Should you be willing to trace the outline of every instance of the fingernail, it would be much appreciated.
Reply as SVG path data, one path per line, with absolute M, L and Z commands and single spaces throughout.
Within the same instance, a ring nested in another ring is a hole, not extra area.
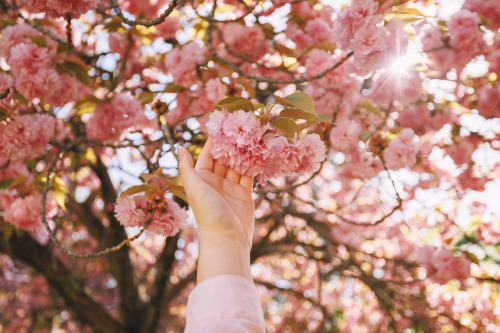
M 184 156 L 185 152 L 185 148 L 181 146 L 179 146 L 177 150 L 177 155 L 180 156 L 178 157 L 182 159 L 185 155 Z

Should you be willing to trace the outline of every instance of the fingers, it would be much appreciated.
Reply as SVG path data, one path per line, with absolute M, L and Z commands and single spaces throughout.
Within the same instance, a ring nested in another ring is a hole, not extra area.
M 179 146 L 177 151 L 179 159 L 179 174 L 184 185 L 188 189 L 200 181 L 198 174 L 194 168 L 194 162 L 189 151 L 183 147 Z
M 226 168 L 225 166 L 221 164 L 216 161 L 214 163 L 214 167 L 213 172 L 217 175 L 221 177 L 224 177 L 226 173 Z
M 226 174 L 226 179 L 236 184 L 239 184 L 241 176 L 235 171 L 233 169 L 229 168 Z
M 214 167 L 214 160 L 211 152 L 214 144 L 213 143 L 213 137 L 209 136 L 198 158 L 195 168 L 197 171 L 204 170 L 212 171 Z
M 242 186 L 250 191 L 254 190 L 253 189 L 253 177 L 245 176 L 241 176 L 239 183 Z

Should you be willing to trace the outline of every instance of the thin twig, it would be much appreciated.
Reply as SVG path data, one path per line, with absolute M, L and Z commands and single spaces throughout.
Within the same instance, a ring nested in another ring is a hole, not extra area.
M 54 34 L 45 28 L 35 23 L 22 15 L 15 6 L 10 5 L 6 0 L 0 0 L 1 3 L 5 6 L 13 10 L 16 15 L 17 16 L 23 20 L 23 21 L 31 26 L 35 29 L 48 36 L 55 41 L 59 43 L 66 43 L 66 41 L 60 37 Z
M 67 45 L 69 50 L 75 49 L 72 41 L 71 19 L 71 17 L 70 13 L 67 13 L 66 16 L 66 29 Z
M 346 55 L 338 62 L 334 65 L 322 72 L 318 74 L 308 77 L 303 77 L 294 79 L 284 80 L 279 80 L 267 77 L 257 76 L 251 75 L 241 70 L 237 65 L 230 61 L 226 59 L 220 57 L 215 50 L 212 44 L 212 38 L 211 34 L 213 30 L 214 26 L 214 20 L 215 10 L 217 6 L 217 1 L 215 0 L 213 6 L 210 16 L 206 19 L 210 22 L 206 33 L 206 44 L 209 49 L 211 54 L 214 58 L 220 62 L 229 66 L 235 72 L 240 75 L 249 79 L 255 80 L 257 82 L 263 82 L 279 84 L 295 84 L 302 83 L 321 78 L 342 65 L 346 61 L 353 55 L 352 51 Z
M 111 8 L 112 8 L 123 21 L 125 23 L 132 26 L 139 25 L 149 27 L 154 26 L 160 24 L 165 21 L 165 18 L 169 16 L 177 5 L 177 0 L 173 0 L 167 9 L 157 18 L 150 20 L 131 20 L 126 18 L 121 10 L 118 5 L 116 0 L 111 0 L 112 4 Z
M 140 231 L 140 232 L 131 237 L 124 240 L 116 246 L 110 247 L 100 251 L 93 253 L 85 254 L 74 252 L 62 246 L 51 229 L 46 218 L 46 205 L 47 197 L 50 186 L 50 178 L 55 169 L 57 163 L 59 159 L 59 154 L 53 160 L 47 171 L 46 182 L 44 190 L 42 194 L 41 213 L 41 218 L 43 222 L 51 240 L 55 245 L 63 254 L 74 257 L 80 259 L 86 259 L 93 258 L 104 255 L 116 252 L 141 236 L 147 228 L 151 222 L 152 218 L 146 221 L 145 225 Z

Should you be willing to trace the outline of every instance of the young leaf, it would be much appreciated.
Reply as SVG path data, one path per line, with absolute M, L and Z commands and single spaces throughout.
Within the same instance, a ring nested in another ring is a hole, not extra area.
M 255 111 L 253 103 L 248 100 L 248 99 L 241 97 L 228 97 L 216 104 L 215 109 L 216 109 L 220 110 L 225 109 L 231 112 L 239 110 L 250 111 Z
M 382 118 L 384 117 L 384 115 L 381 109 L 374 105 L 370 100 L 366 99 L 361 101 L 358 104 L 358 106 L 363 108 L 367 111 Z
M 8 178 L 0 180 L 0 189 L 7 189 L 14 183 L 14 179 L 10 178 Z
M 121 198 L 128 195 L 132 195 L 143 192 L 148 191 L 149 191 L 149 186 L 142 184 L 144 185 L 138 185 L 132 186 L 125 191 L 120 194 L 120 198 Z
M 290 137 L 293 137 L 295 133 L 299 132 L 299 128 L 297 124 L 292 120 L 283 118 L 279 118 L 273 122 L 272 126 L 277 129 L 284 133 L 286 135 Z
M 41 36 L 28 36 L 29 39 L 35 44 L 40 47 L 47 47 L 48 45 L 46 40 L 45 37 Z
M 296 108 L 293 108 L 289 109 L 285 109 L 281 111 L 279 116 L 282 118 L 302 119 L 304 120 L 316 122 L 324 122 L 328 123 L 330 122 L 328 119 L 319 117 L 317 114 L 310 113 Z
M 297 92 L 283 98 L 275 95 L 275 100 L 278 104 L 290 107 L 297 108 L 310 113 L 316 114 L 314 107 L 314 100 L 308 94 L 301 92 Z
M 82 60 L 77 58 L 71 57 L 72 58 L 67 58 L 61 63 L 57 64 L 57 68 L 62 71 L 67 73 L 73 76 L 86 85 L 90 85 L 90 77 L 88 74 L 88 70 L 86 64 Z

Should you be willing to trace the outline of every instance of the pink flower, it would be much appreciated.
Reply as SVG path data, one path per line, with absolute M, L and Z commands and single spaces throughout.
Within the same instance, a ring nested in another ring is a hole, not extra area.
M 485 187 L 485 185 L 489 180 L 488 178 L 484 177 L 479 177 L 476 175 L 472 166 L 469 166 L 464 172 L 457 177 L 457 179 L 463 190 L 468 189 L 476 191 L 484 191 Z
M 346 119 L 339 122 L 336 127 L 332 128 L 330 135 L 330 140 L 333 149 L 344 152 L 351 150 L 357 147 L 359 141 L 359 137 L 361 130 L 361 126 L 357 121 L 351 120 Z
M 410 70 L 402 72 L 383 69 L 377 73 L 369 93 L 370 98 L 379 105 L 386 106 L 392 101 L 396 100 L 400 101 L 403 105 L 415 102 L 419 99 L 422 93 L 422 79 L 417 71 Z
M 9 26 L 2 30 L 2 35 L 0 41 L 0 51 L 8 62 L 10 58 L 11 52 L 13 47 L 22 43 L 31 43 L 30 36 L 41 36 L 41 33 L 40 33 L 29 25 L 24 23 L 20 23 L 12 26 Z M 49 40 L 48 43 L 52 43 Z
M 482 116 L 486 118 L 494 118 L 500 116 L 500 85 L 494 86 L 485 86 L 480 87 L 477 91 L 478 97 L 477 109 Z
M 257 25 L 249 26 L 251 27 L 237 23 L 227 23 L 222 28 L 223 41 L 226 43 L 230 50 L 238 53 L 253 60 L 258 60 L 264 56 L 265 54 L 269 52 L 270 46 L 268 41 L 261 27 Z
M 305 32 L 311 37 L 313 45 L 318 45 L 325 42 L 333 42 L 335 36 L 332 28 L 328 22 L 320 18 L 316 18 L 308 21 L 305 27 Z
M 470 275 L 470 261 L 462 254 L 456 256 L 452 251 L 440 249 L 436 249 L 431 246 L 425 246 L 418 249 L 417 256 L 419 262 L 425 265 L 429 277 L 434 281 L 440 284 L 445 284 L 452 279 L 456 279 L 460 281 L 467 279 Z
M 179 48 L 175 48 L 166 55 L 165 60 L 165 66 L 167 70 L 173 77 L 174 83 L 180 86 L 187 88 L 189 87 L 197 81 L 197 67 L 204 62 L 205 58 L 204 55 L 205 49 L 199 46 L 194 41 Z
M 414 131 L 408 128 L 404 128 L 399 134 L 399 137 L 394 139 L 390 141 L 389 145 L 384 149 L 383 154 L 384 160 L 388 168 L 396 170 L 407 167 L 413 166 L 416 162 L 416 155 L 418 151 L 418 144 L 413 141 L 414 137 Z
M 9 179 L 15 180 L 20 182 L 20 184 L 29 185 L 33 180 L 33 176 L 28 169 L 25 163 L 17 161 L 9 161 L 3 158 L 0 158 L 0 180 Z
M 479 18 L 476 14 L 464 9 L 462 9 L 451 17 L 447 23 L 450 36 L 450 45 L 457 53 L 457 62 L 465 64 L 472 60 L 475 56 L 479 54 L 485 45 L 483 38 L 483 34 L 479 29 L 478 22 L 479 24 Z
M 185 227 L 188 216 L 187 212 L 183 209 L 171 198 L 166 198 L 166 208 L 156 210 L 153 214 L 153 218 L 147 230 L 167 236 L 173 236 L 179 232 L 179 230 Z
M 165 21 L 156 26 L 158 36 L 163 38 L 165 40 L 172 39 L 170 38 L 175 38 L 176 33 L 181 27 L 180 21 L 178 17 L 175 17 L 169 16 L 165 18 Z
M 317 134 L 301 134 L 289 143 L 285 137 L 277 135 L 277 131 L 268 124 L 262 125 L 253 113 L 240 110 L 232 113 L 219 111 L 212 112 L 206 125 L 208 133 L 214 137 L 214 146 L 212 150 L 213 157 L 220 163 L 233 169 L 240 174 L 253 177 L 258 176 L 259 182 L 263 183 L 270 178 L 314 171 L 325 158 L 325 148 L 324 144 Z
M 25 115 L 16 117 L 9 121 L 0 122 L 0 156 L 16 161 L 27 159 L 32 159 L 37 157 L 44 153 L 51 137 L 54 132 L 54 127 L 55 119 L 47 115 L 33 114 L 35 115 Z
M 445 108 L 442 110 L 430 110 L 426 104 L 418 104 L 414 105 L 409 105 L 400 115 L 398 119 L 398 124 L 403 127 L 408 127 L 414 130 L 416 134 L 422 135 L 430 131 L 436 131 L 442 128 L 446 124 L 450 122 L 453 118 L 452 112 L 449 108 Z
M 42 226 L 41 215 L 41 194 L 35 194 L 22 198 L 18 198 L 13 201 L 11 205 L 6 208 L 3 214 L 4 219 L 18 228 L 29 231 L 35 231 L 38 227 Z M 57 205 L 55 201 L 55 197 L 50 191 L 47 197 L 46 208 L 47 218 L 53 217 L 57 211 Z
M 95 9 L 100 0 L 50 0 L 46 1 L 40 0 L 25 0 L 24 5 L 28 11 L 35 13 L 43 12 L 50 16 L 55 17 L 65 16 L 67 12 L 74 18 L 78 18 L 80 15 L 85 13 L 90 10 Z
M 48 68 L 51 64 L 52 60 L 48 52 L 47 48 L 38 46 L 32 43 L 22 43 L 12 47 L 8 63 L 11 68 L 14 75 L 16 77 L 24 75 L 35 74 L 40 69 Z
M 475 150 L 474 144 L 467 140 L 464 139 L 450 146 L 446 150 L 447 154 L 452 158 L 457 166 L 461 166 L 461 165 L 466 163 L 470 163 L 472 159 L 472 155 Z
M 86 131 L 88 138 L 100 141 L 118 142 L 124 133 L 128 130 L 132 128 L 138 129 L 148 124 L 149 120 L 145 115 L 141 105 L 139 101 L 129 93 L 121 93 L 114 96 L 110 101 L 99 104 L 95 107 L 94 114 L 87 123 L 86 127 Z
M 483 221 L 483 225 L 479 228 L 477 232 L 478 236 L 478 239 L 486 243 L 486 244 L 493 245 L 497 244 L 500 240 L 500 224 L 498 220 L 490 219 L 492 220 Z
M 147 216 L 144 210 L 146 207 L 146 198 L 142 195 L 135 196 L 125 196 L 117 199 L 115 207 L 115 215 L 116 219 L 120 222 L 120 224 L 126 227 L 135 227 L 137 226 L 142 227 L 147 220 Z
M 467 0 L 463 6 L 463 8 L 472 12 L 475 12 L 484 17 L 485 17 L 488 26 L 494 29 L 500 28 L 500 2 L 496 0 Z
M 215 104 L 217 103 L 224 98 L 227 92 L 227 86 L 222 83 L 220 79 L 214 78 L 209 80 L 208 80 L 205 86 L 205 89 L 207 100 Z
M 388 59 L 394 54 L 391 38 L 386 28 L 381 28 L 373 26 L 368 27 L 363 27 L 356 32 L 351 46 L 355 60 L 353 64 L 355 68 L 360 75 L 366 74 L 373 70 L 377 69 L 387 63 Z
M 122 9 L 127 11 L 127 12 L 136 16 L 140 16 L 142 14 L 149 18 L 153 18 L 157 16 L 160 9 L 165 6 L 166 2 L 165 0 L 149 0 L 145 1 L 141 0 L 118 0 L 118 3 Z
M 336 40 L 343 49 L 347 49 L 351 48 L 352 39 L 356 31 L 364 25 L 371 25 L 376 23 L 381 20 L 380 16 L 376 15 L 379 5 L 376 1 L 370 0 L 353 0 L 351 6 L 339 13 L 334 23 L 333 32 Z

